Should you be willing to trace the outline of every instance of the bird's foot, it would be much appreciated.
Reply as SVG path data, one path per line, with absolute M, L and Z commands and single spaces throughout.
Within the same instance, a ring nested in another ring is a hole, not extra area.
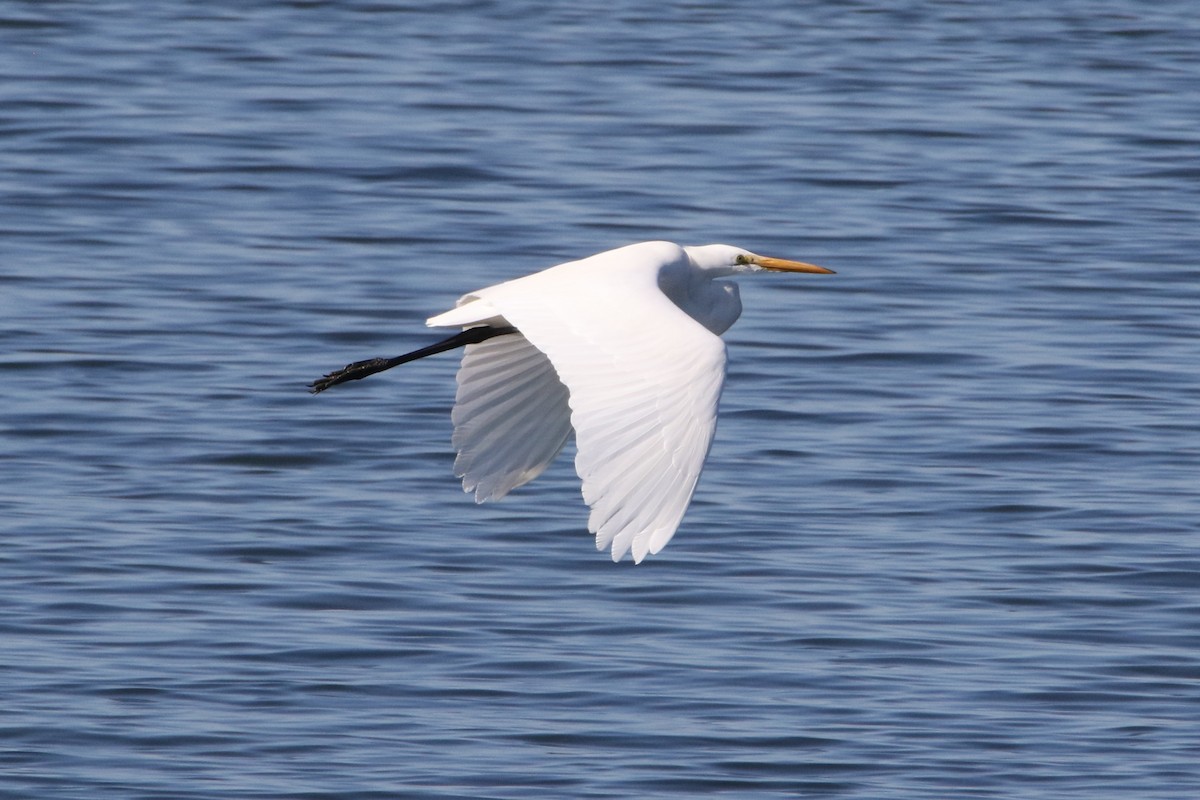
M 387 368 L 389 359 L 383 358 L 374 358 L 352 363 L 338 370 L 329 373 L 308 385 L 312 394 L 319 393 L 335 385 L 349 381 L 361 379 Z

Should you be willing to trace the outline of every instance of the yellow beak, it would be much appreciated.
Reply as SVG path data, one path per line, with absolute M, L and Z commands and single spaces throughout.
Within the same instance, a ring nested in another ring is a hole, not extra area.
M 758 256 L 753 259 L 754 263 L 765 269 L 777 271 L 825 274 L 837 274 L 832 270 L 808 263 L 775 258 Z

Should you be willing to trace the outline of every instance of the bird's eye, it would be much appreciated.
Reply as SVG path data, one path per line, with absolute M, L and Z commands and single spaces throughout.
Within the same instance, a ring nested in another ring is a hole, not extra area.
M 736 255 L 735 263 L 739 265 L 744 265 L 750 262 L 749 261 L 748 257 L 743 254 Z

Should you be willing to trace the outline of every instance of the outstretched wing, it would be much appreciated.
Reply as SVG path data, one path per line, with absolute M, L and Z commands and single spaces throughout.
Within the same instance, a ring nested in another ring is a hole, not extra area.
M 568 393 L 547 357 L 519 333 L 493 338 L 466 348 L 457 377 L 458 387 L 452 417 L 454 428 L 452 442 L 457 452 L 455 474 L 463 479 L 464 490 L 475 494 L 476 502 L 497 499 L 541 474 L 563 447 L 571 431 Z
M 658 288 L 655 271 L 641 270 L 614 279 L 614 275 L 560 268 L 484 289 L 464 299 L 466 305 L 430 320 L 430 324 L 461 324 L 499 318 L 518 328 L 525 339 L 544 354 L 569 392 L 570 418 L 577 437 L 576 469 L 582 480 L 583 497 L 591 509 L 588 529 L 595 534 L 598 550 L 610 546 L 614 562 L 631 550 L 636 563 L 663 548 L 674 534 L 690 502 L 713 437 L 725 363 L 725 344 L 669 300 Z M 515 337 L 500 337 L 475 347 L 480 348 Z
M 572 417 L 578 444 L 576 468 L 583 482 L 583 497 L 591 508 L 589 530 L 595 534 L 598 550 L 610 545 L 614 562 L 631 549 L 636 563 L 650 553 L 657 553 L 671 540 L 690 503 L 715 431 L 718 401 L 724 377 L 725 349 L 720 339 L 686 317 L 688 330 L 663 333 L 642 341 L 626 336 L 609 339 L 603 346 L 592 343 L 571 355 L 572 366 L 563 368 L 566 382 L 571 387 Z

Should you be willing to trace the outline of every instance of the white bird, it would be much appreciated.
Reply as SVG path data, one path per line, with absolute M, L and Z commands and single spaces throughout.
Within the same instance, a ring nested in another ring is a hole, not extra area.
M 311 384 L 313 393 L 438 352 L 465 346 L 452 416 L 456 474 L 477 502 L 498 498 L 541 475 L 575 431 L 577 450 L 575 463 L 597 548 L 610 547 L 614 562 L 631 550 L 635 564 L 658 552 L 672 539 L 690 502 L 712 441 L 725 372 L 726 348 L 719 336 L 739 318 L 741 306 L 737 284 L 720 278 L 765 270 L 808 273 L 833 273 L 808 263 L 765 257 L 728 245 L 685 247 L 658 241 L 630 245 L 462 295 L 454 309 L 426 320 L 430 327 L 459 327 L 464 330 L 447 340 L 395 358 L 358 361 Z

